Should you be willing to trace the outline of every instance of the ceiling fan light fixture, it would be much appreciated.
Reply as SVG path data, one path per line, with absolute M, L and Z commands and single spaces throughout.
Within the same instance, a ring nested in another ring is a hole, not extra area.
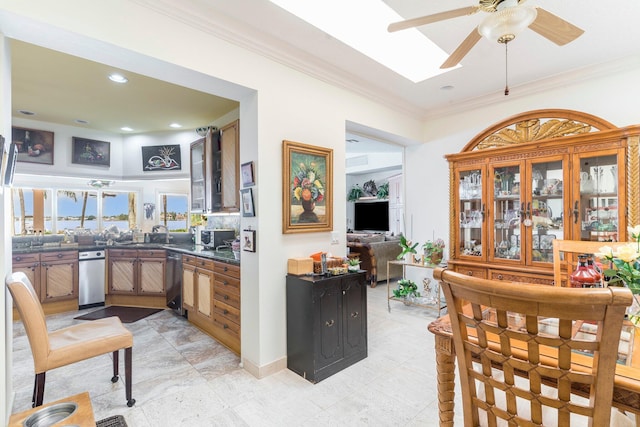
M 484 19 L 478 27 L 479 33 L 487 39 L 501 43 L 508 43 L 529 26 L 537 18 L 537 11 L 534 7 L 518 6 L 513 7 L 507 7 L 491 14 Z

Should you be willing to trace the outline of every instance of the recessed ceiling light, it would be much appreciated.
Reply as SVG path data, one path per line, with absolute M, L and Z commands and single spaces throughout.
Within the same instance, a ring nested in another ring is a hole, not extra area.
M 119 83 L 127 83 L 128 81 L 128 79 L 124 76 L 120 74 L 116 73 L 114 73 L 109 75 L 109 79 L 114 82 Z
M 181 124 L 177 123 L 171 123 L 169 126 L 172 128 L 181 128 L 182 126 Z
M 123 131 L 129 132 L 134 130 L 133 129 L 127 126 L 119 128 Z
M 89 121 L 81 119 L 77 119 L 76 118 L 75 123 L 82 124 L 89 124 Z
M 37 113 L 31 112 L 33 111 L 23 110 L 18 110 L 19 113 L 24 115 L 31 116 L 35 115 Z

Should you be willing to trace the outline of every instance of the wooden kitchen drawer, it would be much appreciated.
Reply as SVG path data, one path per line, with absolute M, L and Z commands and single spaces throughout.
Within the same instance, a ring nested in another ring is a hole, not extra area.
M 227 304 L 215 298 L 214 303 L 214 316 L 220 316 L 225 318 L 232 322 L 237 323 L 235 324 L 240 324 L 240 310 L 237 308 Z
M 22 264 L 23 263 L 36 263 L 40 261 L 40 254 L 38 253 L 27 253 L 23 254 L 14 254 L 12 257 L 12 261 L 14 264 L 18 263 Z
M 240 297 L 238 293 L 229 291 L 228 289 L 224 289 L 216 286 L 214 288 L 214 301 L 217 300 L 236 308 L 240 309 Z
M 226 292 L 231 292 L 236 294 L 240 294 L 240 280 L 236 278 L 216 273 L 214 275 L 214 279 L 216 288 L 222 289 Z
M 64 261 L 78 261 L 78 251 L 58 251 L 56 252 L 48 253 L 44 252 L 40 254 L 40 258 L 41 262 Z
M 222 274 L 230 276 L 239 279 L 240 277 L 240 265 L 229 264 L 221 262 L 214 262 L 214 272 L 217 274 Z
M 218 315 L 214 315 L 213 321 L 214 325 L 224 330 L 225 332 L 238 340 L 240 339 L 240 326 L 234 322 L 230 321 L 226 318 Z
M 183 263 L 189 265 L 207 269 L 212 271 L 214 268 L 214 261 L 206 258 L 188 255 L 183 255 Z
M 489 279 L 495 280 L 524 283 L 531 283 L 547 285 L 553 285 L 553 276 L 542 277 L 538 274 L 531 274 L 519 272 L 506 271 L 502 270 L 489 270 Z
M 137 252 L 137 256 L 140 258 L 165 258 L 166 256 L 166 250 L 162 249 L 139 249 Z
M 136 260 L 138 251 L 135 249 L 115 249 L 109 248 L 107 252 L 109 257 L 120 257 L 131 258 L 131 260 Z

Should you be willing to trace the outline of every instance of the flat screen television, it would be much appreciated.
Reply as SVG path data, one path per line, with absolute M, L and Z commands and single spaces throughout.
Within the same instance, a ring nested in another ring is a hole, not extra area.
M 355 202 L 354 219 L 354 231 L 389 231 L 389 202 L 386 200 L 379 200 L 381 201 L 361 202 Z

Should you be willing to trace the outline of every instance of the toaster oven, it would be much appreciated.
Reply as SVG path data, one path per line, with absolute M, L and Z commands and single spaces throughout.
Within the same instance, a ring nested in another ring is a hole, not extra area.
M 209 229 L 207 230 L 201 230 L 201 243 L 205 248 L 210 249 L 215 249 L 224 247 L 228 246 L 229 249 L 231 249 L 230 245 L 226 245 L 225 241 L 231 241 L 235 239 L 235 229 Z

